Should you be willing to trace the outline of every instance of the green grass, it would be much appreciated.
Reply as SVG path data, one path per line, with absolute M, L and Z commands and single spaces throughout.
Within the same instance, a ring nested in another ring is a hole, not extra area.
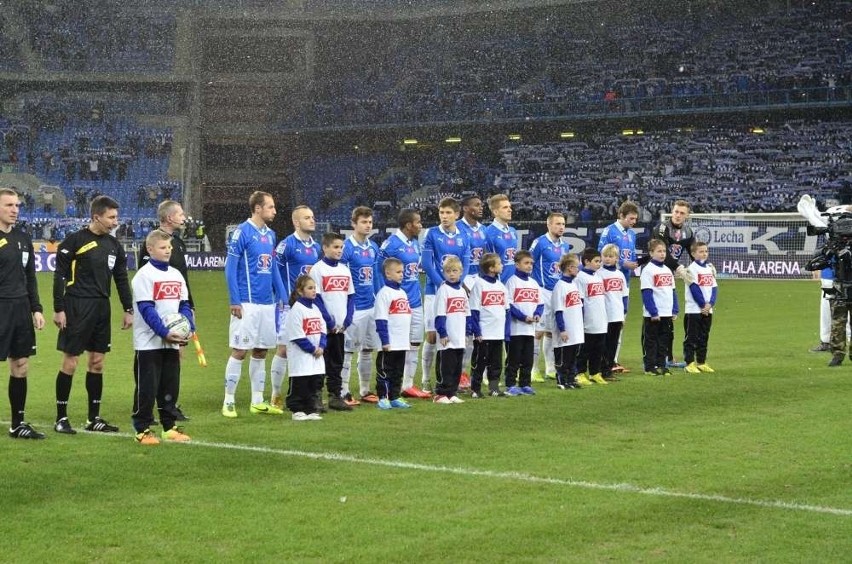
M 626 330 L 621 360 L 634 371 L 614 385 L 561 393 L 552 383 L 539 385 L 536 398 L 491 398 L 450 407 L 421 402 L 408 412 L 381 412 L 368 406 L 312 424 L 248 414 L 249 383 L 245 373 L 238 394 L 239 419 L 227 420 L 218 413 L 222 400 L 228 312 L 221 273 L 193 273 L 193 290 L 199 306 L 199 328 L 210 366 L 203 370 L 189 354 L 184 365 L 181 403 L 192 419 L 186 427 L 196 444 L 143 448 L 128 436 L 56 435 L 38 443 L 4 439 L 0 468 L 4 481 L 1 562 L 105 562 L 286 560 L 291 561 L 464 561 L 509 562 L 593 561 L 752 562 L 845 561 L 852 552 L 852 468 L 848 417 L 852 363 L 829 370 L 828 355 L 807 352 L 817 340 L 818 289 L 816 283 L 722 281 L 708 359 L 718 373 L 693 376 L 681 372 L 662 380 L 640 375 L 638 292 Z M 113 352 L 107 356 L 103 415 L 128 431 L 132 388 L 130 334 L 114 329 Z M 47 431 L 53 418 L 53 386 L 60 359 L 52 327 L 39 336 L 40 353 L 32 359 L 27 419 Z M 78 428 L 86 417 L 82 363 L 68 410 Z M 50 308 L 50 276 L 40 278 L 43 300 Z M 8 425 L 8 404 L 4 402 L 0 418 Z

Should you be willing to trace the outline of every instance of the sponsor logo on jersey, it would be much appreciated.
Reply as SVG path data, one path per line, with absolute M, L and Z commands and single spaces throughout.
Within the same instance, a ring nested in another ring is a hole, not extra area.
M 654 287 L 669 287 L 674 286 L 673 274 L 660 273 L 662 274 L 655 274 L 653 279 Z
M 389 306 L 389 314 L 411 314 L 412 312 L 408 299 L 405 297 L 401 297 L 392 300 Z
M 604 279 L 604 286 L 606 292 L 619 292 L 623 291 L 624 286 L 623 281 L 620 277 L 613 277 Z
M 557 278 L 561 277 L 561 272 L 559 268 L 559 262 L 551 262 L 547 269 L 548 276 L 552 278 Z
M 451 297 L 447 299 L 446 310 L 447 314 L 458 313 L 464 313 L 466 309 L 467 302 L 467 298 L 463 297 Z
M 312 267 L 312 265 L 303 265 L 300 267 L 299 274 L 302 275 L 308 275 Z
M 630 260 L 631 253 L 630 249 L 626 248 L 622 248 L 624 249 L 621 249 L 621 259 L 624 260 Z
M 573 307 L 581 305 L 581 300 L 580 295 L 578 291 L 572 291 L 565 295 L 565 307 Z
M 182 282 L 178 281 L 155 281 L 153 287 L 153 296 L 154 300 L 159 300 L 180 299 L 181 296 Z
M 683 247 L 679 244 L 673 244 L 669 246 L 669 251 L 672 256 L 677 259 L 681 256 L 683 251 Z
M 605 288 L 604 283 L 599 281 L 595 281 L 588 284 L 586 288 L 586 295 L 590 298 L 594 297 L 603 296 L 605 292 Z
M 322 276 L 322 292 L 344 292 L 349 290 L 349 277 L 341 275 Z
M 306 318 L 302 320 L 302 325 L 303 331 L 306 336 L 314 335 L 322 333 L 322 318 L 310 317 L 312 318 Z
M 507 248 L 505 251 L 505 258 L 509 261 L 514 261 L 516 249 L 514 248 Z
M 537 288 L 525 288 L 516 288 L 514 291 L 513 303 L 533 303 L 537 304 L 539 301 L 539 292 Z
M 478 264 L 481 258 L 484 253 L 484 248 L 480 247 L 476 247 L 471 249 L 471 260 L 473 263 Z
M 404 270 L 404 279 L 409 281 L 418 279 L 419 275 L 419 267 L 418 263 L 414 262 L 412 263 L 406 263 Z
M 259 255 L 257 261 L 257 268 L 259 272 L 267 272 L 270 270 L 272 263 L 272 255 L 264 253 Z
M 503 291 L 495 290 L 483 290 L 481 293 L 481 304 L 483 307 L 490 306 L 505 306 L 505 294 Z
M 373 268 L 370 266 L 366 266 L 358 268 L 358 279 L 359 283 L 367 284 L 372 283 L 373 279 Z
M 698 274 L 697 280 L 698 286 L 712 286 L 714 282 L 714 276 L 711 274 Z

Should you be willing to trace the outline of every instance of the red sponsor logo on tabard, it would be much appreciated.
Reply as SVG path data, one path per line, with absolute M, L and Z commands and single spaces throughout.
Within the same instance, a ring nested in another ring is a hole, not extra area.
M 498 290 L 483 290 L 481 293 L 481 306 L 505 306 L 505 293 Z
M 711 274 L 699 274 L 697 278 L 697 282 L 699 286 L 704 286 L 711 287 L 714 282 L 714 276 Z
M 446 310 L 447 314 L 458 313 L 464 313 L 466 310 L 467 302 L 467 298 L 463 297 L 451 297 L 447 299 Z
M 588 284 L 586 288 L 586 294 L 589 298 L 601 296 L 605 295 L 604 283 L 597 281 Z
M 581 300 L 580 295 L 578 291 L 573 291 L 566 294 L 565 299 L 565 307 L 575 307 L 581 305 Z
M 182 282 L 178 281 L 155 281 L 153 288 L 153 300 L 161 300 L 180 299 L 181 296 Z
M 392 300 L 389 306 L 389 314 L 411 314 L 412 312 L 408 299 L 403 297 Z
M 322 292 L 335 292 L 348 291 L 350 283 L 350 278 L 343 275 L 322 276 Z
M 304 332 L 306 336 L 314 335 L 323 333 L 322 328 L 323 323 L 321 318 L 305 318 L 302 322 L 302 327 Z
M 661 274 L 655 274 L 653 279 L 654 287 L 673 287 L 674 283 L 673 274 L 667 274 L 663 273 Z
M 522 288 L 515 288 L 513 299 L 514 303 L 533 303 L 537 304 L 539 301 L 539 292 L 537 288 Z
M 605 292 L 619 292 L 623 291 L 624 286 L 623 281 L 620 277 L 613 277 L 604 279 Z

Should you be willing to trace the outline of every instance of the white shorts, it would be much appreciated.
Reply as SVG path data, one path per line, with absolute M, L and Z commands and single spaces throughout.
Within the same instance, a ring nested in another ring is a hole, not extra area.
M 231 347 L 239 350 L 262 349 L 270 349 L 276 347 L 276 305 L 242 303 L 242 318 L 231 315 L 229 329 L 229 342 Z
M 410 343 L 422 343 L 424 340 L 424 323 L 423 306 L 414 308 L 412 308 L 412 313 L 410 335 Z
M 426 332 L 435 332 L 435 295 L 425 295 L 423 298 L 423 315 L 425 322 L 425 328 Z M 413 326 L 413 318 L 412 320 L 412 328 Z
M 352 323 L 346 330 L 344 338 L 344 350 L 347 352 L 356 352 L 362 350 L 375 350 L 380 342 L 376 330 L 373 308 L 364 310 L 356 310 L 353 316 Z
M 290 306 L 286 303 L 283 305 L 283 309 L 277 310 L 277 317 L 278 319 L 276 329 L 277 327 L 277 338 L 276 340 L 278 345 L 287 345 L 288 341 L 284 335 L 284 328 L 287 316 L 290 310 Z
M 536 332 L 542 332 L 551 333 L 554 331 L 555 323 L 555 319 L 553 315 L 551 300 L 552 295 L 552 291 L 542 288 L 541 290 L 544 303 L 543 314 L 536 326 Z

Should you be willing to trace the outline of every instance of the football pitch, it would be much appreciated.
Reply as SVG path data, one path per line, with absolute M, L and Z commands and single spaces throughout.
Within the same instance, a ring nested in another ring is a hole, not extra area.
M 238 419 L 221 417 L 229 308 L 222 272 L 192 272 L 200 335 L 210 366 L 200 368 L 190 347 L 183 365 L 181 405 L 191 419 L 184 427 L 194 442 L 143 447 L 133 441 L 129 419 L 133 394 L 131 334 L 118 329 L 120 308 L 113 307 L 113 352 L 107 355 L 102 416 L 121 427 L 120 435 L 54 434 L 54 379 L 60 363 L 52 323 L 51 274 L 38 275 L 49 327 L 38 335 L 39 354 L 31 359 L 27 420 L 49 435 L 45 441 L 2 440 L 2 562 L 298 561 L 585 562 L 597 561 L 746 562 L 849 562 L 852 546 L 852 439 L 850 416 L 852 361 L 828 369 L 829 354 L 807 352 L 818 340 L 818 282 L 721 281 L 708 358 L 717 373 L 692 375 L 676 369 L 670 378 L 642 376 L 640 347 L 641 303 L 635 286 L 620 360 L 633 371 L 610 385 L 560 392 L 553 381 L 536 385 L 537 396 L 470 400 L 463 405 L 439 405 L 416 400 L 412 410 L 383 412 L 364 404 L 350 413 L 328 413 L 322 422 L 292 422 L 289 417 L 250 415 L 247 365 L 238 390 Z M 85 361 L 82 357 L 68 408 L 72 425 L 81 430 L 86 417 Z M 9 427 L 8 400 L 3 399 L 0 420 Z M 675 349 L 679 355 L 682 324 L 676 321 Z

